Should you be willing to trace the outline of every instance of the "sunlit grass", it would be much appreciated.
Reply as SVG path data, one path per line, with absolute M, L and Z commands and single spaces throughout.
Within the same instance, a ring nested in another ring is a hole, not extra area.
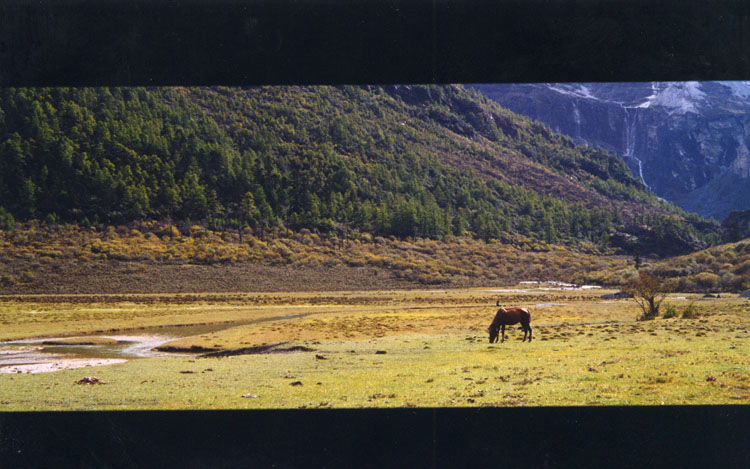
M 213 317 L 227 319 L 255 308 L 265 314 L 288 314 L 306 309 L 308 316 L 241 326 L 180 340 L 174 345 L 201 345 L 229 349 L 285 341 L 315 349 L 310 352 L 246 355 L 221 358 L 175 357 L 140 359 L 103 367 L 36 374 L 0 375 L 0 410 L 163 409 L 476 406 L 747 404 L 750 397 L 750 302 L 736 297 L 702 301 L 691 295 L 672 295 L 668 300 L 679 311 L 691 304 L 700 313 L 697 319 L 670 318 L 636 322 L 637 306 L 630 300 L 600 300 L 600 292 L 489 293 L 483 290 L 453 290 L 446 292 L 290 293 L 288 305 L 275 305 L 272 311 L 252 305 L 223 309 L 219 303 L 179 313 L 176 308 L 157 305 L 124 308 L 139 321 L 153 317 L 156 322 Z M 503 343 L 489 345 L 485 330 L 495 311 L 493 300 L 499 295 L 503 304 L 518 304 L 531 308 L 535 341 L 522 344 L 522 333 L 514 327 L 506 331 L 508 339 Z M 101 305 L 106 319 L 97 326 L 105 329 L 122 321 L 111 304 Z M 37 325 L 41 334 L 71 317 L 63 315 Z M 103 385 L 75 385 L 75 380 L 94 375 L 108 383 Z M 24 305 L 25 311 L 44 309 L 41 305 Z M 98 309 L 88 304 L 83 314 Z

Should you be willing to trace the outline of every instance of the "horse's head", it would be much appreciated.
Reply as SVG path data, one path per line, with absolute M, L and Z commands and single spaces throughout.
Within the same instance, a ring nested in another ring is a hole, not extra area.
M 493 343 L 497 342 L 499 335 L 499 329 L 500 329 L 499 325 L 490 325 L 488 329 L 489 335 L 489 343 Z

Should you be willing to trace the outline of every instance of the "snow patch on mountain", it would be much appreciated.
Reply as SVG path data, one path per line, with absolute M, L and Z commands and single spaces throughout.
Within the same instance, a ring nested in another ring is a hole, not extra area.
M 588 87 L 584 85 L 580 84 L 570 84 L 548 83 L 547 86 L 550 89 L 559 93 L 579 98 L 588 99 L 599 100 L 601 99 L 593 95 Z
M 727 87 L 731 90 L 733 94 L 739 98 L 744 99 L 748 98 L 750 95 L 750 81 L 718 81 L 718 83 Z
M 690 112 L 697 113 L 697 104 L 705 100 L 706 94 L 702 91 L 700 82 L 693 81 L 689 82 L 665 82 L 652 84 L 653 91 L 652 95 L 648 97 L 646 101 L 636 107 L 647 108 L 654 106 L 660 106 L 672 109 L 673 113 L 682 114 Z
M 635 107 L 642 108 L 649 108 L 652 103 L 658 96 L 659 87 L 657 82 L 652 82 L 651 85 L 652 90 L 652 94 L 646 98 L 646 101 Z
M 690 82 L 651 82 L 651 94 L 638 104 L 632 103 L 628 104 L 596 95 L 588 86 L 578 83 L 546 83 L 545 86 L 550 90 L 572 97 L 580 99 L 587 99 L 616 104 L 624 107 L 647 108 L 658 106 L 670 109 L 672 114 L 682 114 L 690 112 L 697 113 L 699 104 L 705 102 L 706 94 L 702 89 L 700 82 L 694 81 Z M 750 82 L 723 82 L 738 96 L 750 96 Z

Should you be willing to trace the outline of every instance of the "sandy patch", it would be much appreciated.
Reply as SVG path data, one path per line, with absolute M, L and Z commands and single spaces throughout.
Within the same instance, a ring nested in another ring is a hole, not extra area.
M 177 339 L 177 337 L 158 335 L 134 335 L 130 336 L 120 335 L 113 335 L 111 336 L 102 336 L 103 338 L 114 339 L 120 342 L 129 343 L 122 350 L 123 355 L 127 355 L 141 357 L 171 356 L 169 354 L 164 354 L 154 349 L 166 343 Z
M 22 354 L 27 354 L 40 351 L 43 347 L 36 346 L 16 347 L 4 346 L 0 346 L 0 360 L 3 358 L 16 356 Z
M 109 365 L 113 364 L 126 362 L 128 360 L 120 359 L 62 359 L 40 363 L 28 364 L 9 366 L 0 368 L 0 373 L 28 373 L 32 374 L 58 371 L 68 369 L 72 369 L 88 367 Z

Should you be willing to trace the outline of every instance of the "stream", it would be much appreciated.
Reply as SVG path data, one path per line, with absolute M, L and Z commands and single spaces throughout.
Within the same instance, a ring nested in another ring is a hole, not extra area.
M 186 353 L 172 353 L 155 350 L 156 347 L 177 339 L 211 333 L 231 328 L 263 322 L 301 317 L 307 314 L 295 314 L 235 322 L 182 326 L 151 327 L 135 330 L 125 330 L 111 333 L 93 334 L 74 336 L 37 338 L 0 342 L 0 373 L 34 373 L 119 363 L 132 359 L 153 357 L 184 356 Z M 101 340 L 110 340 L 110 343 L 91 345 L 67 344 L 52 344 L 51 342 L 79 340 L 81 342 Z

